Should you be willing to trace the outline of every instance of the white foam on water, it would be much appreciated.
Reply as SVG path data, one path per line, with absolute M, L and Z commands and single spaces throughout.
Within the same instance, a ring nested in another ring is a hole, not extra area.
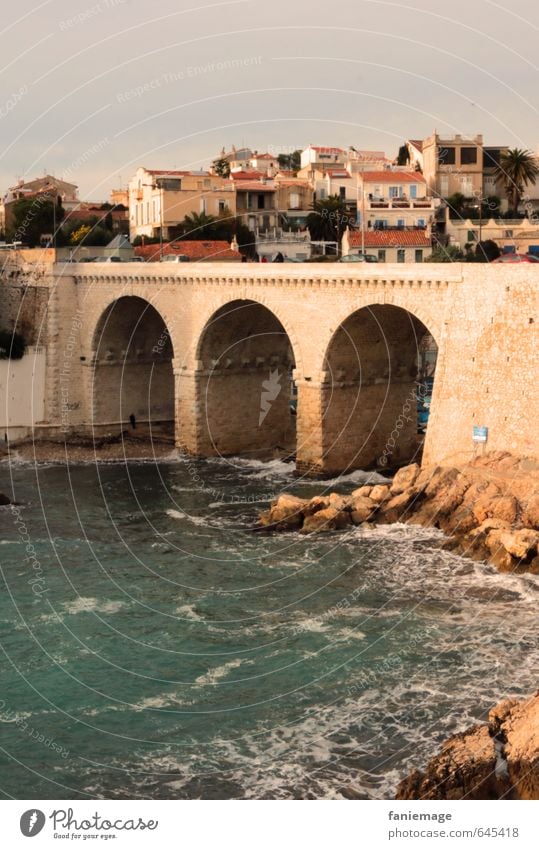
M 167 509 L 166 514 L 171 518 L 181 520 L 185 520 L 199 526 L 208 526 L 208 522 L 207 518 L 199 516 L 195 516 L 191 515 L 179 510 L 171 509 Z
M 230 671 L 244 665 L 250 665 L 255 664 L 253 660 L 234 659 L 220 666 L 210 670 L 206 673 L 196 678 L 194 683 L 201 685 L 215 684 L 228 675 Z
M 185 604 L 178 607 L 174 610 L 175 615 L 181 618 L 186 619 L 193 621 L 204 621 L 204 617 L 200 616 L 196 611 L 194 604 Z
M 111 600 L 107 601 L 89 597 L 79 597 L 73 602 L 66 603 L 62 606 L 66 614 L 73 615 L 86 612 L 97 613 L 117 613 L 126 606 L 125 602 L 117 600 L 115 601 Z M 54 616 L 55 620 L 58 617 Z

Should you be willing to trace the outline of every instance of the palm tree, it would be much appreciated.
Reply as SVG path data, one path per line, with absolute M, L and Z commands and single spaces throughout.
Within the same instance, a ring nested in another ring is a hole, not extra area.
M 315 200 L 312 206 L 312 212 L 307 216 L 306 223 L 312 240 L 336 241 L 340 250 L 341 239 L 346 229 L 354 221 L 344 201 L 340 196 L 334 195 L 322 200 Z
M 511 210 L 516 211 L 522 198 L 525 187 L 529 184 L 535 185 L 539 172 L 539 166 L 533 153 L 528 150 L 513 148 L 502 154 L 496 175 L 497 181 L 502 184 L 508 196 Z
M 215 232 L 217 220 L 214 216 L 208 215 L 204 212 L 198 213 L 194 212 L 185 216 L 182 224 L 183 232 L 182 238 L 190 240 L 198 240 L 206 238 L 212 238 Z

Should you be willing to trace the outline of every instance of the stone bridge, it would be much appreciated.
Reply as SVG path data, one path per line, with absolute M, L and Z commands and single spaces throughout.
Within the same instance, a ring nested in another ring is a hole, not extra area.
M 128 427 L 131 413 L 141 422 L 174 426 L 176 446 L 195 456 L 232 455 L 255 456 L 276 448 L 295 448 L 299 470 L 314 474 L 331 474 L 357 468 L 406 463 L 417 450 L 416 402 L 418 355 L 427 333 L 434 338 L 438 352 L 431 411 L 423 452 L 427 462 L 458 461 L 486 448 L 472 441 L 473 426 L 488 427 L 488 449 L 537 456 L 539 348 L 538 342 L 539 269 L 533 265 L 431 264 L 418 265 L 238 264 L 59 264 L 32 285 L 47 288 L 47 309 L 37 335 L 46 349 L 46 410 L 42 432 L 117 432 Z M 290 386 L 297 395 L 297 416 L 291 415 Z

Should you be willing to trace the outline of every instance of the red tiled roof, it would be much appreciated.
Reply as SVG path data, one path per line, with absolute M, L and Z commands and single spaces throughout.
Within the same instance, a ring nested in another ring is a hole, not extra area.
M 263 172 L 256 170 L 251 170 L 249 171 L 244 171 L 232 172 L 230 176 L 231 176 L 233 180 L 251 180 L 262 179 L 268 176 Z
M 367 230 L 365 233 L 365 247 L 371 248 L 410 247 L 419 247 L 431 248 L 431 240 L 423 230 L 405 230 L 393 229 L 391 230 Z M 349 244 L 351 248 L 357 248 L 362 246 L 362 235 L 360 231 L 352 231 L 349 235 Z
M 365 182 L 388 183 L 392 183 L 396 184 L 401 183 L 426 183 L 425 178 L 418 172 L 403 172 L 381 171 L 361 172 L 359 175 Z
M 163 255 L 173 255 L 182 254 L 188 256 L 191 261 L 219 261 L 228 260 L 241 261 L 241 253 L 232 249 L 226 240 L 182 240 L 163 244 Z M 159 261 L 160 249 L 159 243 L 135 248 L 135 255 L 141 256 L 147 261 Z
M 343 149 L 334 147 L 326 147 L 312 146 L 311 144 L 311 149 L 312 149 L 318 152 L 333 153 L 342 153 L 346 152 Z
M 272 184 L 264 183 L 257 181 L 241 181 L 236 187 L 236 191 L 270 192 L 276 191 L 276 187 Z

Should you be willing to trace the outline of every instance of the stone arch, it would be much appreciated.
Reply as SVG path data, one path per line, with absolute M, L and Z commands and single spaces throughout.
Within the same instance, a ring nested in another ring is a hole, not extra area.
M 421 399 L 432 398 L 432 385 L 438 346 L 429 328 L 412 311 L 388 302 L 367 304 L 348 314 L 333 333 L 324 355 L 321 392 L 323 467 L 328 472 L 376 467 L 391 468 L 404 464 L 420 456 L 423 439 L 418 418 L 418 405 L 426 412 L 426 408 Z
M 199 336 L 196 346 L 196 381 L 195 394 L 198 417 L 198 453 L 203 456 L 224 455 L 262 456 L 272 452 L 288 453 L 295 450 L 295 422 L 291 389 L 293 371 L 296 365 L 295 352 L 289 335 L 283 324 L 272 309 L 257 300 L 243 298 L 229 301 L 217 308 L 207 320 Z
M 161 314 L 149 300 L 139 295 L 125 294 L 113 299 L 100 314 L 92 334 L 91 349 L 91 392 L 93 425 L 108 429 L 124 428 L 130 426 L 130 416 L 135 416 L 139 435 L 144 428 L 174 430 L 174 384 L 173 363 L 174 351 L 169 329 Z

